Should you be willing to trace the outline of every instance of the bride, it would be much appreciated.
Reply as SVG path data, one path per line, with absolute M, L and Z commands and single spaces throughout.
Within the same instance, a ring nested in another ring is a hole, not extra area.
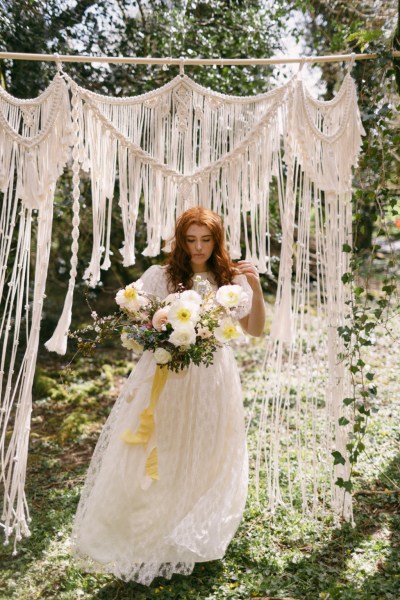
M 89 468 L 74 522 L 72 536 L 72 552 L 78 566 L 87 571 L 110 573 L 127 581 L 131 579 L 148 586 L 157 575 L 170 578 L 173 573 L 190 574 L 196 562 L 203 562 L 222 558 L 241 520 L 247 495 L 248 465 L 240 381 L 232 349 L 225 345 L 216 351 L 212 366 L 194 365 L 179 373 L 169 372 L 154 415 L 156 423 L 159 479 L 146 486 L 142 485 L 144 453 L 142 447 L 125 443 L 121 436 L 128 426 L 133 430 L 137 427 L 140 413 L 148 404 L 156 366 L 152 352 L 145 352 L 129 377 L 101 433 Z M 239 317 L 242 328 L 251 335 L 260 336 L 264 330 L 265 310 L 261 286 L 256 268 L 246 260 L 233 264 L 227 253 L 221 219 L 217 214 L 205 208 L 195 207 L 182 214 L 177 222 L 171 253 L 166 266 L 153 265 L 141 276 L 144 291 L 162 298 L 177 290 L 179 284 L 190 290 L 195 275 L 208 280 L 215 291 L 224 284 L 239 283 L 248 295 L 247 306 L 242 307 Z

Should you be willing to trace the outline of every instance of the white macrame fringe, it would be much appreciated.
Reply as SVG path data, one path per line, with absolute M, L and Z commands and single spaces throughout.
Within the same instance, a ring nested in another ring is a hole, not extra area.
M 79 168 L 90 174 L 92 191 L 93 242 L 90 262 L 83 276 L 93 288 L 100 280 L 102 270 L 111 267 L 112 203 L 118 185 L 124 241 L 121 250 L 124 266 L 135 264 L 135 238 L 140 201 L 143 205 L 147 237 L 146 256 L 157 256 L 163 243 L 170 245 L 176 217 L 191 206 L 200 205 L 213 209 L 223 217 L 230 254 L 234 259 L 241 258 L 241 242 L 245 248 L 245 258 L 258 266 L 260 272 L 271 272 L 270 233 L 270 202 L 277 195 L 282 232 L 282 244 L 275 311 L 264 363 L 266 389 L 251 414 L 259 414 L 255 483 L 266 487 L 269 510 L 273 512 L 281 505 L 292 506 L 299 500 L 304 512 L 315 514 L 330 507 L 352 521 L 351 497 L 335 485 L 336 478 L 349 476 L 346 446 L 348 431 L 338 425 L 349 383 L 343 364 L 336 359 L 342 347 L 336 328 L 345 321 L 347 295 L 340 276 L 348 269 L 348 254 L 342 252 L 342 244 L 351 244 L 351 174 L 360 149 L 362 130 L 353 79 L 347 75 L 335 100 L 320 103 L 309 95 L 299 75 L 273 91 L 251 97 L 226 96 L 204 88 L 183 75 L 159 89 L 136 97 L 108 98 L 83 89 L 62 71 L 42 95 L 32 100 L 17 100 L 0 89 L 0 189 L 4 198 L 0 214 L 0 291 L 4 300 L 0 324 L 1 357 L 0 372 L 1 409 L 0 418 L 1 481 L 4 487 L 3 525 L 7 540 L 14 534 L 15 542 L 28 533 L 29 513 L 24 491 L 31 408 L 31 393 L 50 247 L 55 182 L 72 154 L 73 188 L 72 248 L 69 284 L 60 321 L 46 347 L 63 354 L 66 350 L 77 269 L 79 226 Z M 35 271 L 30 273 L 32 222 L 38 221 Z M 21 340 L 27 348 L 18 374 L 14 374 L 17 346 Z M 338 449 L 346 459 L 346 464 L 332 467 L 332 449 Z M 317 303 L 317 329 L 311 319 L 312 293 Z M 281 489 L 282 475 L 289 481 L 287 495 Z M 14 428 L 10 440 L 7 436 L 13 414 Z M 317 380 L 316 373 L 326 372 L 326 381 Z M 310 280 L 311 265 L 316 272 L 315 284 Z M 17 239 L 15 254 L 11 254 L 12 240 Z M 34 275 L 33 300 L 29 290 Z M 13 232 L 18 222 L 18 236 Z
M 273 512 L 281 505 L 292 506 L 299 500 L 304 512 L 315 514 L 328 509 L 329 504 L 333 505 L 335 513 L 353 522 L 351 495 L 336 485 L 337 477 L 348 479 L 350 470 L 347 455 L 348 428 L 339 425 L 340 416 L 352 418 L 343 405 L 343 398 L 348 396 L 349 380 L 344 364 L 337 359 L 343 348 L 336 328 L 345 323 L 347 291 L 341 279 L 343 273 L 349 269 L 349 254 L 343 251 L 343 244 L 351 244 L 351 172 L 357 161 L 363 130 L 359 117 L 354 83 L 348 74 L 337 97 L 328 103 L 310 99 L 299 79 L 294 88 L 290 135 L 285 143 L 285 160 L 288 164 L 286 186 L 278 180 L 279 202 L 282 218 L 282 251 L 275 314 L 265 360 L 265 389 L 259 421 L 259 440 L 256 463 L 256 486 L 259 491 L 261 479 L 265 479 L 269 510 Z M 315 299 L 317 303 L 317 321 L 309 319 L 313 309 L 310 271 L 313 258 L 310 242 L 313 237 L 316 243 L 315 259 L 316 263 Z M 336 448 L 345 458 L 345 464 L 332 467 L 332 452 Z M 291 275 L 294 247 L 296 272 L 293 295 L 291 291 Z M 280 484 L 282 475 L 287 478 L 289 492 L 284 496 Z M 325 395 L 321 391 L 321 376 L 323 364 L 326 372 Z M 297 209 L 297 238 L 294 244 L 294 210 Z M 326 414 L 322 420 L 317 407 L 323 401 Z
M 57 326 L 52 337 L 45 344 L 47 350 L 56 352 L 61 355 L 65 355 L 67 348 L 68 332 L 71 324 L 73 297 L 77 272 L 79 227 L 80 222 L 79 215 L 80 182 L 79 173 L 80 168 L 79 159 L 79 118 L 78 99 L 76 94 L 73 94 L 72 103 L 73 142 L 72 157 L 73 162 L 72 167 L 73 196 L 72 243 L 71 247 L 72 251 L 71 261 L 70 278 L 67 292 L 62 313 Z
M 3 502 L 0 525 L 5 529 L 5 544 L 14 535 L 14 554 L 17 542 L 25 535 L 29 535 L 29 512 L 24 492 L 32 402 L 32 388 L 39 338 L 40 326 L 51 244 L 54 193 L 56 182 L 68 158 L 71 128 L 68 88 L 58 73 L 48 89 L 37 98 L 30 100 L 17 100 L 0 88 L 0 183 L 3 196 L 0 220 L 1 225 L 0 246 L 0 296 L 2 300 L 0 327 L 1 360 L 0 379 L 0 429 L 1 483 L 3 490 Z M 26 349 L 17 369 L 17 350 L 21 341 Z M 31 247 L 36 255 L 33 278 L 31 272 Z M 32 238 L 35 224 L 37 228 L 36 235 Z M 14 229 L 18 225 L 18 234 Z
M 270 92 L 252 97 L 225 96 L 201 87 L 185 76 L 176 78 L 159 90 L 131 98 L 111 98 L 92 93 L 78 86 L 66 75 L 70 88 L 79 96 L 82 128 L 80 149 L 82 166 L 90 171 L 92 186 L 93 240 L 91 261 L 83 276 L 93 288 L 101 278 L 101 270 L 109 267 L 110 212 L 117 176 L 119 185 L 119 202 L 125 239 L 121 251 L 124 267 L 135 263 L 135 235 L 140 198 L 144 203 L 144 217 L 147 229 L 147 246 L 143 252 L 146 257 L 160 254 L 162 240 L 169 241 L 173 234 L 176 217 L 191 206 L 199 204 L 209 207 L 223 216 L 230 253 L 233 258 L 241 258 L 241 225 L 244 224 L 246 255 L 263 273 L 268 269 L 267 240 L 269 236 L 269 186 L 273 178 L 275 166 L 279 161 L 282 124 L 285 120 L 286 106 L 289 84 Z

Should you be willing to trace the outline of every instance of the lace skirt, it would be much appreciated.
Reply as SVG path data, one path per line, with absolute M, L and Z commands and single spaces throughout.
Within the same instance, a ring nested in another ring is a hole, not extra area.
M 88 571 L 112 573 L 123 580 L 133 580 L 148 586 L 156 576 L 171 577 L 173 573 L 189 574 L 196 563 L 222 558 L 241 520 L 247 495 L 248 467 L 243 410 L 239 374 L 231 349 L 226 346 L 215 353 L 214 364 L 207 368 L 193 366 L 179 374 L 169 372 L 155 410 L 155 434 L 158 457 L 158 480 L 150 480 L 145 474 L 146 453 L 143 446 L 127 444 L 120 436 L 128 429 L 137 430 L 141 411 L 148 406 L 156 366 L 151 353 L 145 352 L 128 379 L 100 435 L 87 475 L 74 523 L 72 537 L 72 552 L 78 566 Z

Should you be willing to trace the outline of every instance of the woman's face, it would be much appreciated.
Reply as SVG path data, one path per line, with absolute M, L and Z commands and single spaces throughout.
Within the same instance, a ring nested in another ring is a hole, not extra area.
M 210 230 L 204 225 L 192 224 L 187 230 L 185 236 L 186 247 L 190 256 L 193 272 L 200 272 L 205 271 L 207 267 L 207 263 L 213 252 L 215 244 Z

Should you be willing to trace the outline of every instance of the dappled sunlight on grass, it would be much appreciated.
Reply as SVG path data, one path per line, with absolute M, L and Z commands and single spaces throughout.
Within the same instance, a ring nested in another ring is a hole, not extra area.
M 398 358 L 390 340 L 378 334 L 377 346 L 368 350 L 368 361 L 378 373 L 378 394 L 368 429 L 366 450 L 356 467 L 354 507 L 356 527 L 345 524 L 337 525 L 330 514 L 316 518 L 303 517 L 299 511 L 282 506 L 272 518 L 265 510 L 267 500 L 261 480 L 259 504 L 251 484 L 244 518 L 223 560 L 197 564 L 191 577 L 174 576 L 170 582 L 159 578 L 148 588 L 132 583 L 125 583 L 110 576 L 87 574 L 76 569 L 70 558 L 68 538 L 87 466 L 101 428 L 117 396 L 125 378 L 134 366 L 120 350 L 95 353 L 95 357 L 77 360 L 70 369 L 60 369 L 59 360 L 47 358 L 37 371 L 28 474 L 28 499 L 32 516 L 32 536 L 19 544 L 17 557 L 12 557 L 10 547 L 3 547 L 0 555 L 3 571 L 0 587 L 0 597 L 12 600 L 31 600 L 41 597 L 59 600 L 96 599 L 103 600 L 192 599 L 205 600 L 267 598 L 306 600 L 334 599 L 341 600 L 398 600 L 400 545 L 399 487 L 400 483 L 399 432 L 400 408 L 396 402 Z M 265 353 L 265 341 L 252 340 L 236 349 L 243 382 L 245 407 L 248 412 L 262 377 L 259 368 Z M 249 438 L 250 457 L 254 451 L 255 427 Z M 295 506 L 300 506 L 300 499 L 295 499 Z

